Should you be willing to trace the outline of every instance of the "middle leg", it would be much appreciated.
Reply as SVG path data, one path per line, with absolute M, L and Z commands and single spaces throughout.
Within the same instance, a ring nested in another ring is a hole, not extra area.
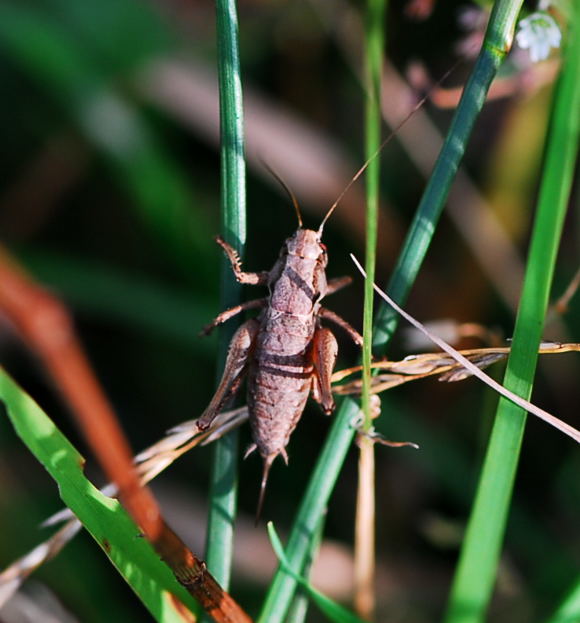
M 200 335 L 209 335 L 214 328 L 245 310 L 262 308 L 268 303 L 266 298 L 261 299 L 255 299 L 235 306 L 223 311 L 201 330 Z
M 348 276 L 342 276 L 344 277 L 333 278 L 328 282 L 327 287 L 326 296 L 330 295 L 351 284 L 352 282 L 352 277 Z

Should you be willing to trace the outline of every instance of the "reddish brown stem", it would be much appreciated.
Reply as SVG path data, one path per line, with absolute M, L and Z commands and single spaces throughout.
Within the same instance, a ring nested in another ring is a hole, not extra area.
M 251 623 L 251 619 L 228 593 L 224 591 L 207 569 L 205 563 L 197 558 L 184 544 L 168 525 L 162 521 L 162 531 L 158 540 L 152 543 L 157 552 L 172 570 L 179 583 L 198 600 L 203 609 L 218 623 Z
M 72 322 L 64 305 L 32 280 L 6 251 L 0 248 L 0 308 L 12 322 L 31 350 L 37 354 L 78 421 L 90 445 L 110 480 L 116 483 L 122 500 L 128 511 L 158 553 L 171 569 L 179 582 L 192 594 L 215 620 L 221 623 L 246 623 L 251 619 L 220 586 L 206 569 L 205 564 L 196 557 L 164 522 L 157 503 L 149 489 L 141 485 L 133 464 L 131 450 L 113 411 L 96 378 L 76 337 Z
M 75 337 L 70 317 L 62 303 L 34 283 L 4 250 L 0 250 L 0 306 L 13 323 L 29 347 L 39 356 L 60 392 L 76 416 L 83 431 L 107 475 L 118 485 L 123 501 L 146 535 L 153 540 L 159 537 L 162 526 L 158 506 L 148 489 L 141 487 L 132 464 L 132 453 L 113 412 L 92 371 L 88 362 Z

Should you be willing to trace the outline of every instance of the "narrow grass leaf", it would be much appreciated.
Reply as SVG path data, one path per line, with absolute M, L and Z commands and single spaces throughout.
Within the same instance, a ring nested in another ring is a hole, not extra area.
M 209 228 L 203 226 L 204 215 L 195 209 L 190 183 L 134 102 L 115 86 L 108 62 L 87 51 L 85 42 L 73 37 L 56 16 L 35 7 L 4 3 L 0 7 L 0 45 L 23 71 L 46 91 L 50 98 L 59 104 L 71 121 L 107 162 L 121 187 L 125 189 L 132 199 L 130 205 L 188 279 L 211 279 L 211 271 L 196 271 L 199 250 L 209 249 L 211 242 L 203 233 Z
M 380 158 L 377 153 L 380 147 L 382 119 L 380 102 L 386 4 L 386 0 L 367 0 L 365 31 L 366 99 L 365 114 L 365 158 L 369 163 L 365 174 L 366 189 L 365 267 L 368 275 L 364 285 L 363 329 L 362 430 L 369 432 L 372 427 L 371 400 L 371 371 L 373 332 L 374 277 L 375 273 L 380 179 Z M 375 475 L 374 444 L 366 438 L 361 441 L 359 449 L 358 478 L 356 501 L 354 565 L 355 610 L 362 616 L 372 618 L 375 607 L 374 582 L 375 568 Z
M 101 494 L 83 474 L 84 459 L 67 440 L 43 411 L 4 371 L 0 369 L 0 399 L 4 402 L 8 416 L 18 435 L 57 483 L 60 497 L 75 514 L 157 621 L 183 622 L 184 618 L 180 613 L 180 606 L 173 601 L 175 597 L 194 613 L 198 610 L 194 600 L 177 581 L 169 569 L 159 558 L 146 539 L 140 538 L 140 531 L 118 502 Z
M 353 400 L 347 397 L 342 403 L 316 465 L 308 487 L 300 505 L 295 522 L 286 546 L 286 559 L 288 563 L 286 568 L 279 567 L 271 584 L 264 604 L 258 620 L 262 623 L 273 623 L 283 621 L 296 589 L 296 580 L 286 572 L 288 568 L 297 573 L 302 569 L 311 549 L 312 541 L 315 537 L 320 518 L 325 513 L 327 504 L 355 433 L 352 423 L 360 412 L 360 406 Z
M 370 385 L 372 350 L 374 283 L 376 256 L 379 191 L 380 159 L 378 155 L 373 158 L 381 143 L 381 126 L 382 122 L 380 101 L 382 66 L 384 43 L 383 24 L 386 5 L 386 0 L 368 0 L 365 26 L 365 54 L 367 82 L 365 117 L 365 159 L 370 159 L 366 171 L 366 218 L 365 241 L 365 267 L 368 277 L 365 281 L 363 319 L 363 387 L 362 400 L 364 416 L 363 428 L 367 430 L 371 427 L 370 408 Z
M 242 258 L 246 237 L 246 209 L 243 111 L 238 44 L 238 26 L 235 0 L 217 0 L 216 7 L 218 51 L 218 73 L 220 100 L 221 166 L 221 206 L 223 238 L 237 250 Z M 233 551 L 234 524 L 237 506 L 237 485 L 238 431 L 234 430 L 216 443 L 214 454 L 206 546 L 206 556 L 208 567 L 222 585 L 227 588 L 229 584 Z M 224 259 L 222 263 L 221 291 L 220 304 L 223 310 L 240 302 L 241 288 L 233 276 L 229 263 Z M 229 343 L 237 326 L 234 321 L 220 328 L 220 353 L 218 371 L 223 369 Z
M 404 304 L 421 266 L 459 166 L 465 152 L 475 121 L 485 102 L 490 85 L 510 48 L 516 23 L 523 0 L 497 0 L 494 4 L 482 47 L 463 93 L 444 143 L 419 205 L 392 276 L 386 289 L 387 293 L 399 304 Z M 398 324 L 398 314 L 386 304 L 378 310 L 373 338 L 375 349 L 383 353 Z
M 288 615 L 285 623 L 303 623 L 306 619 L 309 604 L 309 600 L 307 591 L 303 590 L 297 592 L 289 609 Z M 308 581 L 312 565 L 319 551 L 320 545 L 323 538 L 325 523 L 325 517 L 323 516 L 317 531 L 311 545 L 311 550 L 304 567 L 301 573 L 301 577 Z
M 315 589 L 306 579 L 299 575 L 294 573 L 288 565 L 282 544 L 276 532 L 272 522 L 268 522 L 268 532 L 271 543 L 275 553 L 282 565 L 305 590 L 323 614 L 331 621 L 335 623 L 364 623 L 364 621 L 342 606 Z
M 491 82 L 509 49 L 522 0 L 498 0 L 492 12 L 481 52 L 465 89 L 433 173 L 421 201 L 387 290 L 397 302 L 404 301 L 416 278 L 433 236 L 450 187 L 464 152 L 476 119 L 483 105 Z M 306 560 L 320 515 L 324 512 L 355 432 L 351 424 L 360 410 L 353 399 L 344 399 L 337 410 L 335 420 L 319 458 L 297 514 L 285 552 L 291 569 L 298 573 Z M 296 581 L 280 566 L 271 585 L 259 618 L 262 623 L 279 623 L 283 621 L 296 587 Z M 380 352 L 384 351 L 395 329 L 397 315 L 385 305 L 379 311 L 374 323 L 373 344 Z
M 532 413 L 567 435 L 580 444 L 580 432 L 571 426 L 510 391 L 498 383 L 455 349 L 448 344 L 407 313 L 379 288 L 375 285 L 375 290 L 393 309 L 424 334 L 470 372 L 512 403 Z M 353 261 L 361 273 L 366 277 L 364 270 L 356 258 L 351 254 Z M 514 352 L 512 347 L 510 354 Z M 537 357 L 537 351 L 533 354 Z
M 564 599 L 554 614 L 547 619 L 546 623 L 575 623 L 580 620 L 580 578 L 577 578 L 576 582 L 573 587 L 569 590 Z
M 522 296 L 516 322 L 512 347 L 504 382 L 506 388 L 525 398 L 531 394 L 539 344 L 545 319 L 557 251 L 572 183 L 577 154 L 580 125 L 580 2 L 576 0 L 568 35 L 568 45 L 555 93 L 537 209 Z M 525 410 L 501 398 L 498 408 L 462 550 L 451 593 L 446 619 L 447 623 L 482 622 L 494 586 L 526 419 Z

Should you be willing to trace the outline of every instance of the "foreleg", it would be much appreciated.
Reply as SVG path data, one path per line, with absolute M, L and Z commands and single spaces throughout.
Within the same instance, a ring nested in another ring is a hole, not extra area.
M 313 376 L 312 395 L 315 401 L 319 403 L 326 414 L 330 414 L 334 409 L 335 405 L 331 389 L 331 378 L 338 352 L 338 348 L 336 339 L 331 331 L 326 328 L 322 327 L 317 329 L 314 335 L 312 349 L 312 360 L 314 368 Z
M 319 317 L 333 322 L 347 332 L 349 335 L 357 345 L 362 346 L 363 342 L 363 338 L 351 325 L 338 315 L 330 310 L 322 307 L 319 310 Z
M 209 335 L 214 328 L 230 319 L 245 310 L 261 308 L 265 306 L 267 302 L 266 298 L 252 300 L 238 305 L 237 305 L 222 312 L 200 331 L 200 335 Z
M 230 263 L 236 279 L 239 283 L 253 285 L 267 285 L 269 277 L 269 273 L 265 271 L 251 273 L 242 271 L 240 258 L 236 250 L 219 236 L 217 236 L 216 241 L 223 249 Z
M 229 348 L 222 378 L 210 403 L 197 422 L 197 426 L 201 430 L 207 429 L 213 420 L 223 407 L 235 394 L 239 388 L 246 370 L 248 361 L 259 329 L 259 322 L 254 318 L 241 325 L 232 338 Z

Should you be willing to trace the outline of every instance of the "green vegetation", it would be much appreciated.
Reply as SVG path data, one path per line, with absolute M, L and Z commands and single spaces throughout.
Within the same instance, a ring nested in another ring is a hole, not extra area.
M 355 284 L 323 303 L 364 332 L 367 369 L 373 355 L 396 359 L 431 348 L 409 346 L 392 309 L 372 305 L 372 280 L 388 281 L 387 292 L 423 322 L 443 322 L 445 330 L 472 347 L 514 337 L 504 385 L 576 426 L 578 356 L 552 357 L 536 371 L 537 345 L 543 339 L 580 341 L 579 297 L 572 298 L 561 315 L 552 306 L 578 270 L 578 215 L 572 212 L 580 117 L 580 1 L 573 0 L 567 15 L 552 11 L 563 30 L 563 47 L 544 63 L 531 68 L 523 51 L 507 57 L 522 1 L 497 0 L 484 35 L 474 21 L 485 17 L 482 6 L 462 15 L 473 39 L 460 29 L 455 7 L 439 4 L 423 22 L 408 16 L 418 2 L 386 7 L 382 0 L 370 0 L 366 18 L 344 5 L 280 3 L 246 6 L 218 0 L 215 13 L 197 3 L 157 3 L 134 0 L 104 0 L 93 5 L 66 0 L 13 1 L 0 6 L 2 181 L 0 185 L 0 234 L 3 243 L 34 277 L 69 304 L 82 342 L 135 450 L 151 444 L 177 423 L 200 415 L 210 399 L 237 321 L 223 325 L 216 340 L 195 337 L 217 311 L 264 294 L 257 288 L 242 290 L 212 239 L 218 232 L 239 251 L 248 270 L 269 269 L 296 222 L 290 205 L 259 161 L 276 169 L 300 199 L 305 227 L 315 227 L 366 158 L 373 155 L 390 130 L 380 126 L 380 76 L 397 71 L 416 83 L 416 99 L 429 92 L 426 105 L 403 129 L 413 140 L 391 140 L 366 170 L 367 202 L 357 181 L 325 225 L 329 278 L 351 273 Z M 578 452 L 571 441 L 537 420 L 527 422 L 523 412 L 473 380 L 447 386 L 425 379 L 382 395 L 382 415 L 371 424 L 388 439 L 417 441 L 420 451 L 376 447 L 377 621 L 471 623 L 480 622 L 575 621 L 578 617 L 578 570 L 574 545 L 579 517 Z M 288 469 L 277 461 L 272 469 L 264 513 L 280 533 L 252 524 L 262 466 L 256 456 L 240 461 L 250 437 L 247 425 L 207 448 L 197 448 L 170 468 L 154 489 L 168 521 L 247 611 L 259 622 L 354 621 L 351 595 L 317 587 L 351 554 L 356 483 L 354 442 L 360 402 L 346 397 L 328 421 L 309 405 L 290 442 Z M 49 587 L 80 621 L 143 620 L 143 606 L 159 621 L 182 620 L 169 591 L 194 611 L 193 599 L 179 586 L 117 502 L 100 494 L 83 473 L 81 453 L 92 481 L 96 465 L 45 375 L 16 341 L 3 341 L 0 392 L 8 417 L 0 418 L 1 529 L 0 570 L 48 536 L 35 527 L 65 502 L 101 547 L 80 537 L 30 579 Z M 449 40 L 471 51 L 478 36 L 484 43 L 476 58 L 462 63 L 441 86 L 432 82 L 457 60 Z M 421 151 L 439 151 L 429 180 L 422 180 L 413 165 Z M 339 369 L 353 364 L 359 355 L 338 328 Z M 367 282 L 356 274 L 347 254 L 363 255 L 366 243 Z M 510 255 L 495 236 L 489 218 L 505 232 Z M 326 573 L 315 569 L 318 557 L 329 561 Z M 133 591 L 110 570 L 108 556 Z M 435 143 L 436 125 L 445 136 L 440 150 Z M 409 108 L 406 92 L 388 85 Z M 466 208 L 444 214 L 447 203 Z

